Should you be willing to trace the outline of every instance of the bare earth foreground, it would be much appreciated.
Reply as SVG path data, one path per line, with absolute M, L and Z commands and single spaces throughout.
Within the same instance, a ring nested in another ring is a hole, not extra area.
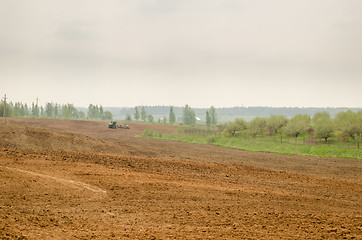
M 0 235 L 2 239 L 309 239 L 362 239 L 362 160 L 307 157 L 248 152 L 223 148 L 141 138 L 134 136 L 142 133 L 146 127 L 166 132 L 176 131 L 174 127 L 130 124 L 131 130 L 108 129 L 106 122 L 51 120 L 17 119 L 8 119 L 8 124 L 0 124 Z

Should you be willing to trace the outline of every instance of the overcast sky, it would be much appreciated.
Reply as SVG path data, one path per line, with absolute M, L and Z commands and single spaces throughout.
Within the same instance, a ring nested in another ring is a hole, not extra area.
M 77 106 L 87 107 L 90 103 L 116 107 L 142 105 L 167 105 L 201 107 L 261 106 L 284 107 L 362 107 L 362 0 L 184 0 L 180 1 L 164 0 L 109 0 L 105 1 L 91 0 L 31 0 L 0 0 L 0 95 L 7 94 L 10 101 L 35 102 L 38 96 L 42 105 L 47 102 L 72 103 Z

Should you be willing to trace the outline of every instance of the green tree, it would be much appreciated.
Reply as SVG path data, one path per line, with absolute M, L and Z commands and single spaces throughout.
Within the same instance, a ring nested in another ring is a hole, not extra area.
M 111 112 L 109 111 L 105 111 L 103 114 L 103 120 L 107 120 L 111 121 L 113 118 L 113 116 Z
M 217 123 L 217 117 L 216 108 L 213 106 L 211 106 L 209 111 L 210 119 L 210 124 L 212 125 L 216 125 Z
M 315 137 L 319 139 L 322 138 L 327 142 L 328 138 L 330 138 L 332 135 L 335 129 L 333 121 L 328 112 L 319 112 L 314 115 L 312 119 L 312 129 L 313 127 Z
M 62 106 L 62 117 L 65 119 L 79 119 L 80 117 L 80 115 L 78 111 L 74 106 L 73 104 L 66 104 Z
M 355 113 L 350 110 L 349 110 L 345 112 L 341 112 L 336 115 L 335 120 L 337 127 L 342 133 L 343 136 L 350 138 L 356 142 L 357 143 L 357 147 L 359 148 L 362 135 L 362 111 Z
M 32 103 L 31 114 L 32 116 L 37 118 L 38 117 L 39 117 L 40 112 L 39 105 L 34 103 L 34 102 Z
M 63 105 L 62 108 L 62 117 L 65 119 L 70 119 L 71 117 L 71 108 L 67 105 Z
M 206 111 L 206 125 L 209 127 L 211 124 L 211 120 L 210 116 L 209 111 Z
M 134 119 L 137 121 L 139 121 L 140 117 L 140 115 L 138 107 L 136 105 L 134 112 L 135 110 L 134 115 Z
M 13 116 L 12 112 L 13 108 L 10 106 L 11 105 L 7 103 L 6 106 L 6 117 L 10 117 Z M 3 101 L 1 101 L 0 106 L 0 116 L 3 117 L 4 117 L 4 108 L 5 102 Z
M 33 117 L 37 116 L 38 107 L 33 101 L 32 105 L 32 109 L 31 110 L 32 116 L 35 116 Z
M 110 117 L 109 113 L 106 114 L 107 111 L 104 111 L 103 107 L 101 104 L 98 108 L 98 105 L 89 104 L 88 110 L 87 114 L 89 119 L 100 120 L 112 120 L 108 118 Z M 79 118 L 79 114 L 75 114 L 78 116 L 75 118 Z M 76 112 L 72 110 L 74 113 Z M 113 119 L 113 116 L 112 117 Z
M 268 130 L 271 134 L 277 134 L 279 130 L 283 127 L 288 123 L 288 119 L 285 116 L 281 115 L 271 115 L 266 121 L 266 126 Z
M 88 110 L 87 114 L 89 119 L 97 119 L 98 115 L 98 107 L 95 105 L 91 104 L 88 106 Z M 64 111 L 63 114 L 64 116 Z
M 28 116 L 29 115 L 29 111 L 28 106 L 26 103 L 22 106 L 21 115 L 24 116 Z
M 186 125 L 195 125 L 196 123 L 196 118 L 194 110 L 193 110 L 187 103 L 183 109 L 183 123 Z
M 238 118 L 233 122 L 229 122 L 226 126 L 224 130 L 224 132 L 228 135 L 235 136 L 242 131 L 246 129 L 247 129 L 247 122 L 243 119 Z
M 147 118 L 150 123 L 153 123 L 154 122 L 154 118 L 153 115 L 148 115 Z
M 175 123 L 176 121 L 176 117 L 174 112 L 173 107 L 170 107 L 169 120 L 171 124 Z
M 84 112 L 80 111 L 78 111 L 78 118 L 81 119 L 86 119 L 86 116 Z
M 305 114 L 299 114 L 297 115 L 296 115 L 288 122 L 286 126 L 285 131 L 288 135 L 293 136 L 297 138 L 300 134 L 305 133 L 310 129 L 310 116 Z
M 60 108 L 59 104 L 55 104 L 54 109 L 54 116 L 57 118 L 59 115 Z M 83 111 L 82 113 L 84 114 Z
M 45 109 L 46 115 L 49 119 L 50 118 L 54 116 L 54 104 L 52 103 L 46 103 Z
M 255 137 L 259 135 L 263 135 L 264 131 L 265 133 L 266 125 L 266 120 L 265 118 L 255 117 L 249 124 L 249 131 L 252 137 Z
M 20 113 L 21 108 L 21 104 L 18 102 L 17 101 L 14 105 L 11 101 L 9 104 L 12 109 L 12 115 L 13 117 L 17 117 L 21 116 Z
M 283 126 L 277 130 L 277 134 L 281 135 L 280 136 L 280 143 L 283 143 L 283 135 L 285 131 L 286 126 Z
M 43 106 L 40 106 L 40 116 L 44 117 L 45 115 L 45 110 Z
M 141 113 L 141 120 L 145 122 L 147 117 L 147 114 L 144 106 L 142 106 Z
M 125 120 L 128 121 L 132 121 L 131 115 L 128 113 L 127 112 Z

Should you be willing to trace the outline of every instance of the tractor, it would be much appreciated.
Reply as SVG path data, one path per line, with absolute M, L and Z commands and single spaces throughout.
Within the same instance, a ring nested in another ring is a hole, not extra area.
M 115 129 L 119 128 L 124 129 L 129 129 L 129 126 L 127 125 L 117 125 L 117 122 L 115 121 L 111 121 L 108 126 L 108 128 Z

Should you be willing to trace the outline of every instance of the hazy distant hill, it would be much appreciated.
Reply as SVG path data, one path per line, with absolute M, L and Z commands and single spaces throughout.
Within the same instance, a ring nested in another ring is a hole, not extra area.
M 327 112 L 331 115 L 332 119 L 338 112 L 345 111 L 349 109 L 356 112 L 358 111 L 362 111 L 362 108 L 309 108 L 287 107 L 232 107 L 228 108 L 217 108 L 216 110 L 218 117 L 218 121 L 221 122 L 232 121 L 236 118 L 243 118 L 248 121 L 258 116 L 261 117 L 268 117 L 272 115 L 283 115 L 290 118 L 297 114 L 307 114 L 311 116 L 318 112 Z M 104 107 L 104 111 L 108 111 L 112 112 L 114 119 L 120 120 L 124 120 L 127 114 L 130 114 L 133 119 L 134 113 L 134 108 L 124 107 Z M 145 106 L 147 114 L 153 115 L 156 121 L 164 116 L 169 117 L 170 106 Z M 194 108 L 197 118 L 198 116 L 203 122 L 205 119 L 206 112 L 209 108 Z M 177 118 L 182 117 L 182 113 L 183 107 L 173 107 Z M 80 108 L 78 109 L 86 112 L 88 110 L 85 108 Z M 142 109 L 139 107 L 139 111 Z

